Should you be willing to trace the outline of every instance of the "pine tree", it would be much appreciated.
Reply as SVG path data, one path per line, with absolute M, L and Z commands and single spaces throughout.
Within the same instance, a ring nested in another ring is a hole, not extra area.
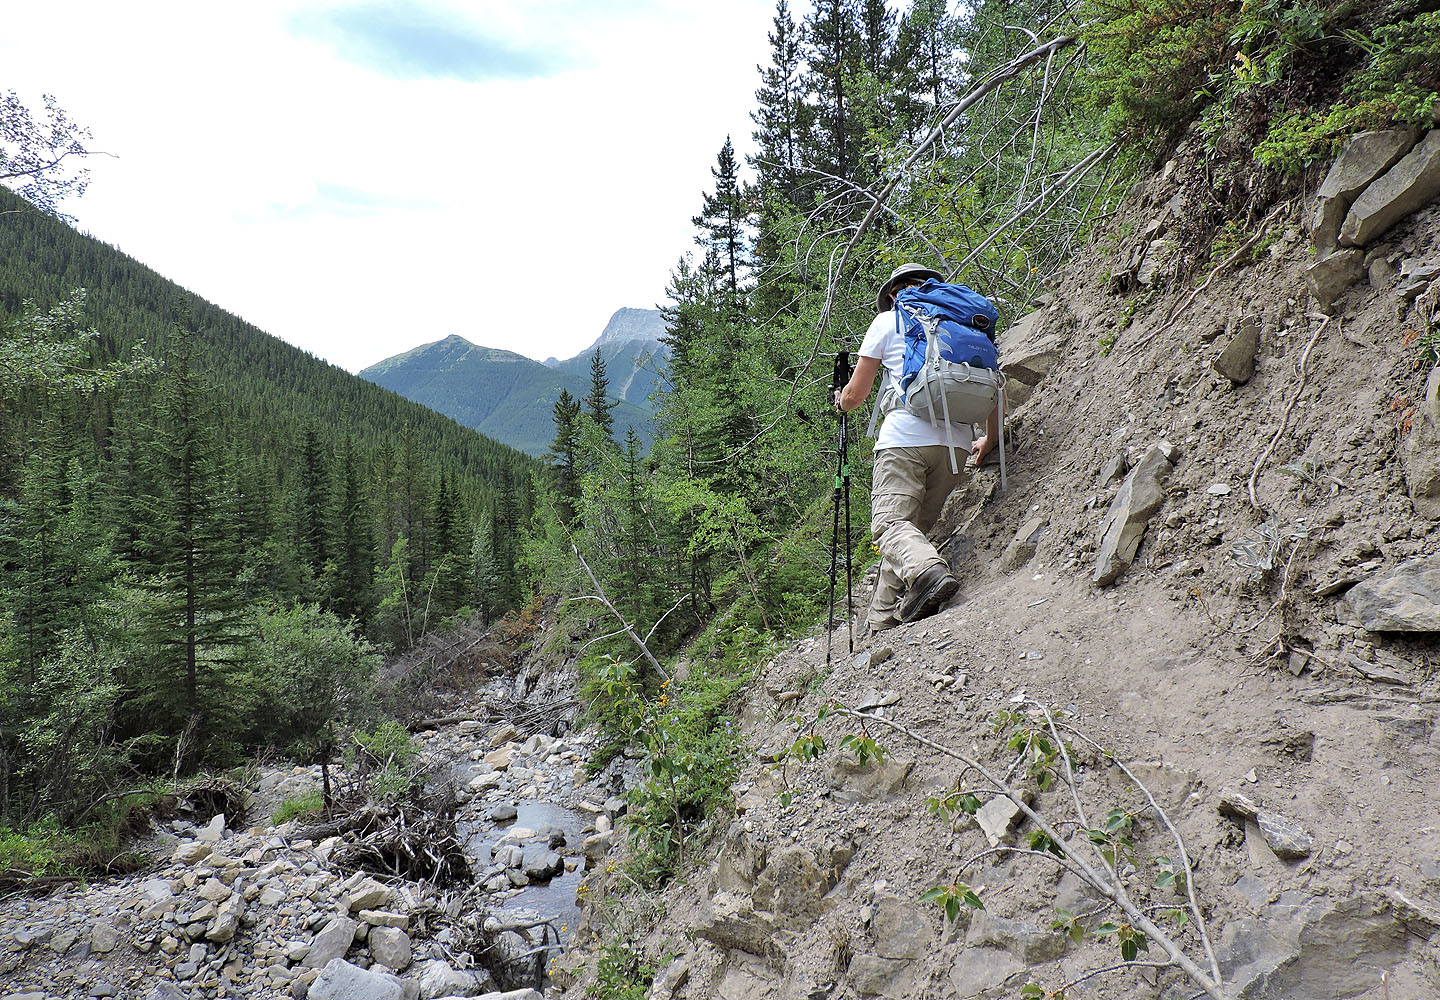
M 608 395 L 608 379 L 606 365 L 598 346 L 591 358 L 591 391 L 586 400 L 587 413 L 606 441 L 613 444 L 613 428 L 614 420 L 612 411 L 619 402 Z

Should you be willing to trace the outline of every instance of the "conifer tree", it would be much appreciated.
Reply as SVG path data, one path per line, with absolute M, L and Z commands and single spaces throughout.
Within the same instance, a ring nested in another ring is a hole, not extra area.
M 715 184 L 714 192 L 703 195 L 702 211 L 691 220 L 698 230 L 696 241 L 705 252 L 705 260 L 714 266 L 719 285 L 720 307 L 724 315 L 732 321 L 738 321 L 745 311 L 744 287 L 747 273 L 747 211 L 732 141 L 728 135 L 711 171 Z
M 853 0 L 818 0 L 807 21 L 808 63 L 807 85 L 817 100 L 816 140 L 812 165 L 842 181 L 854 179 L 861 146 L 852 117 L 850 88 L 856 59 L 859 34 Z
M 580 495 L 579 468 L 580 430 L 578 423 L 580 412 L 580 403 L 571 396 L 567 389 L 562 389 L 560 396 L 553 408 L 553 416 L 557 431 L 548 452 L 550 463 L 556 471 L 557 490 L 561 520 L 567 525 L 574 520 Z M 498 548 L 492 547 L 492 553 L 498 553 Z
M 376 556 L 372 518 L 359 459 L 354 450 L 351 440 L 346 437 L 342 459 L 343 484 L 335 519 L 339 530 L 337 559 L 338 563 L 331 603 L 341 618 L 355 618 L 363 631 L 368 623 L 373 604 L 374 574 Z
M 157 389 L 155 437 L 146 457 L 149 492 L 137 506 L 145 521 L 137 527 L 137 566 L 153 605 L 145 630 L 154 655 L 139 707 L 156 709 L 176 727 L 185 719 L 202 719 L 215 707 L 209 685 L 220 681 L 213 668 L 234 658 L 244 637 L 240 628 L 242 599 L 236 586 L 240 558 L 233 527 L 236 517 L 234 488 L 217 439 L 214 413 L 203 377 L 196 372 L 192 335 L 183 331 L 165 364 Z
M 770 186 L 776 194 L 792 204 L 799 204 L 800 187 L 799 171 L 802 149 L 809 129 L 812 109 L 805 101 L 802 29 L 793 20 L 787 0 L 778 0 L 774 19 L 768 36 L 771 52 L 770 65 L 761 68 L 761 87 L 754 93 L 758 107 L 750 114 L 756 128 L 752 135 L 759 151 L 752 163 L 758 173 L 762 187 Z
M 591 391 L 586 400 L 587 413 L 606 441 L 613 443 L 613 428 L 614 420 L 612 412 L 619 401 L 610 397 L 608 391 L 609 382 L 606 365 L 598 346 L 591 358 Z
M 317 580 L 321 576 L 330 557 L 329 535 L 330 491 L 330 470 L 318 435 L 314 427 L 307 427 L 304 433 L 300 459 L 300 485 L 299 508 L 297 512 L 297 547 Z

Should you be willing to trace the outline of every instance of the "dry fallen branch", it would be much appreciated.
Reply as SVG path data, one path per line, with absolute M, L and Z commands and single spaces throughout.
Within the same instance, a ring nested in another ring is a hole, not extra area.
M 1332 317 L 1326 316 L 1307 344 L 1299 363 L 1300 383 L 1284 409 L 1280 425 L 1256 461 L 1247 484 L 1248 495 L 1252 508 L 1258 513 L 1266 513 L 1257 498 L 1256 485 L 1264 465 L 1272 453 L 1274 448 L 1287 429 L 1291 414 L 1298 401 L 1303 394 L 1308 383 L 1309 371 L 1308 363 L 1313 349 L 1329 323 Z
M 1128 779 L 1141 790 L 1150 806 L 1175 841 L 1180 844 L 1189 898 L 1187 909 L 1199 929 L 1210 970 L 1205 970 L 1181 948 L 1172 936 L 1154 922 L 1144 908 L 1134 901 L 1114 866 L 1101 856 L 1100 867 L 1082 853 L 1028 803 L 1022 791 L 990 771 L 984 764 L 960 751 L 930 739 L 897 721 L 839 706 L 836 713 L 867 725 L 875 723 L 896 731 L 918 744 L 957 761 L 976 773 L 997 792 L 1009 800 L 1053 845 L 1066 866 L 1124 914 L 1128 922 L 1164 951 L 1171 965 L 1179 968 L 1193 983 L 1214 1000 L 1227 1000 L 1219 971 L 1193 890 L 1188 887 L 1193 874 L 1180 835 L 1148 790 L 1131 771 L 1122 768 Z M 1075 777 L 1065 752 L 1065 780 L 1074 788 Z M 1033 701 L 1026 702 L 1049 715 L 1048 710 Z M 1087 738 L 1085 742 L 1093 746 L 1099 746 Z

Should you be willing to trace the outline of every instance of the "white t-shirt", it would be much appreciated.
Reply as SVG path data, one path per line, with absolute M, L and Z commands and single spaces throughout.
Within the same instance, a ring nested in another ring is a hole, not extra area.
M 885 374 L 880 395 L 893 386 L 897 389 L 903 371 L 905 348 L 903 326 L 898 331 L 895 310 L 889 310 L 878 314 L 869 326 L 858 352 L 860 356 L 880 359 Z M 945 423 L 934 424 L 899 407 L 885 417 L 876 440 L 875 449 L 940 445 L 948 444 Z M 950 441 L 956 448 L 968 452 L 973 442 L 973 428 L 969 425 L 953 425 Z

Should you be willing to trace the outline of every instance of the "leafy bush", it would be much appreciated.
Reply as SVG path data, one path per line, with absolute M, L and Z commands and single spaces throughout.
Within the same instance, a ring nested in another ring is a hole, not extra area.
M 1255 163 L 1291 173 L 1333 152 L 1336 142 L 1357 131 L 1399 123 L 1430 125 L 1440 96 L 1440 13 L 1424 0 L 1393 0 L 1387 3 L 1359 4 L 1346 0 L 1246 0 L 1242 3 L 1213 0 L 1088 0 L 1082 17 L 1091 24 L 1083 32 L 1089 54 L 1084 98 L 1112 134 L 1132 140 L 1170 142 L 1195 120 L 1213 151 L 1237 154 L 1250 149 Z

